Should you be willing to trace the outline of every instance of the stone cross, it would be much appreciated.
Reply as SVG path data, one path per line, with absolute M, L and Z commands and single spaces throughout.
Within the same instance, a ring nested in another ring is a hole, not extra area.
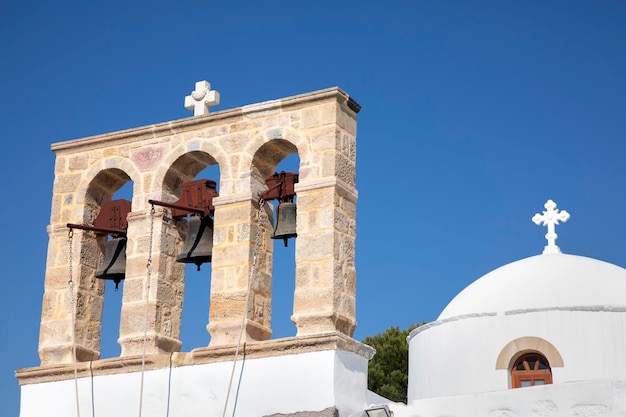
M 210 84 L 206 81 L 200 81 L 195 83 L 195 90 L 188 96 L 186 96 L 184 104 L 186 109 L 190 110 L 194 110 L 194 116 L 209 115 L 209 106 L 215 105 L 219 104 L 220 98 L 219 92 L 210 89 Z
M 547 226 L 548 231 L 545 237 L 548 241 L 548 245 L 544 247 L 543 254 L 552 253 L 561 253 L 560 249 L 555 243 L 558 236 L 555 232 L 555 225 L 559 224 L 559 221 L 564 223 L 570 218 L 570 214 L 566 211 L 556 209 L 557 205 L 554 201 L 548 200 L 544 206 L 547 209 L 541 214 L 538 213 L 533 216 L 532 221 L 538 225 Z

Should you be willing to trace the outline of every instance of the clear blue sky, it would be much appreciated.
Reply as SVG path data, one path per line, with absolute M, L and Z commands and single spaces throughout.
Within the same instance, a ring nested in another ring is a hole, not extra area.
M 207 79 L 223 98 L 216 111 L 334 86 L 342 87 L 364 107 L 358 116 L 357 188 L 359 192 L 357 230 L 357 340 L 395 325 L 402 327 L 435 319 L 448 302 L 469 283 L 500 265 L 542 252 L 545 230 L 529 220 L 550 197 L 573 215 L 568 223 L 557 228 L 559 246 L 566 253 L 584 255 L 626 266 L 626 4 L 619 0 L 589 1 L 401 1 L 231 2 L 223 1 L 57 2 L 4 0 L 0 4 L 0 111 L 1 163 L 4 190 L 1 324 L 0 415 L 18 416 L 19 388 L 13 370 L 39 364 L 37 349 L 52 189 L 54 156 L 50 143 L 192 116 L 182 105 L 197 80 Z M 207 344 L 208 268 L 192 276 L 184 311 L 183 350 Z M 275 276 L 274 336 L 291 336 L 296 332 L 289 320 L 294 272 L 287 261 L 291 249 L 284 251 Z M 115 356 L 120 294 L 107 288 L 103 356 Z

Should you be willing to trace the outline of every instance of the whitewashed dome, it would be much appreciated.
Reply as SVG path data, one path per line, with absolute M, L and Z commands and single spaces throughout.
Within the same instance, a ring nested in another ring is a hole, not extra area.
M 526 258 L 503 266 L 487 274 L 475 281 L 458 294 L 441 313 L 438 320 L 461 316 L 488 313 L 497 313 L 520 310 L 534 310 L 579 307 L 586 309 L 597 307 L 609 308 L 626 306 L 626 270 L 613 264 L 586 257 L 556 253 L 551 253 Z

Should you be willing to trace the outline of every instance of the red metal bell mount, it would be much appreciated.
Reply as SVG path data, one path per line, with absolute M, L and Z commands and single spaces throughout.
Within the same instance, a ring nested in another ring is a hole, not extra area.
M 127 217 L 131 210 L 131 201 L 123 199 L 111 200 L 103 203 L 100 212 L 94 220 L 93 226 L 68 223 L 67 227 L 71 229 L 77 229 L 94 231 L 99 236 L 103 236 L 110 235 L 114 237 L 119 237 L 126 236 L 126 232 L 128 227 Z
M 260 193 L 260 198 L 266 201 L 275 199 L 283 202 L 292 202 L 294 197 L 296 196 L 295 189 L 295 185 L 299 180 L 299 173 L 281 171 L 280 173 L 275 173 L 267 177 L 265 181 L 268 189 Z
M 171 208 L 172 210 L 172 215 L 175 219 L 179 219 L 191 214 L 198 215 L 202 217 L 207 216 L 212 216 L 214 212 L 214 207 L 212 201 L 214 197 L 218 197 L 219 195 L 216 189 L 216 182 L 212 180 L 204 179 L 190 181 L 182 183 L 182 195 L 176 202 L 172 203 L 155 200 L 149 200 L 150 204 Z
M 121 199 L 117 200 L 111 200 L 103 203 L 100 212 L 94 220 L 93 226 L 68 223 L 67 227 L 71 229 L 77 229 L 93 231 L 98 236 L 106 236 L 111 235 L 113 239 L 106 241 L 103 264 L 95 273 L 96 278 L 114 281 L 116 291 L 120 282 L 125 278 L 126 258 L 125 252 L 126 246 L 126 235 L 128 226 L 127 217 L 131 210 L 131 204 L 130 200 Z

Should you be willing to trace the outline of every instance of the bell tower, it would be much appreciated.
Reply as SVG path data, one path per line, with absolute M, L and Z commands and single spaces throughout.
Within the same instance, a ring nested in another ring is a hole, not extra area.
M 338 87 L 209 114 L 209 106 L 219 104 L 219 95 L 203 80 L 185 100 L 186 107 L 194 111 L 194 117 L 53 144 L 56 161 L 39 345 L 40 366 L 16 371 L 22 390 L 21 417 L 76 415 L 77 409 L 96 410 L 99 417 L 133 415 L 136 409 L 151 410 L 146 415 L 218 415 L 235 403 L 242 415 L 309 412 L 325 415 L 352 415 L 365 404 L 367 361 L 374 351 L 351 338 L 356 326 L 355 294 L 356 290 L 355 249 L 356 223 L 356 118 L 361 106 Z M 210 344 L 181 353 L 180 331 L 185 285 L 185 262 L 197 263 L 211 278 L 210 299 L 207 303 Z M 272 261 L 274 243 L 281 244 L 295 243 L 294 295 L 292 320 L 298 329 L 295 337 L 271 339 Z M 121 281 L 122 303 L 119 331 L 120 357 L 100 359 L 100 347 L 105 278 Z M 210 165 L 219 165 L 219 191 L 204 199 L 185 198 L 197 174 Z M 122 230 L 102 226 L 102 219 L 118 202 L 112 197 L 125 183 L 133 181 L 132 201 L 123 204 Z M 276 166 L 287 156 L 297 152 L 301 162 L 297 173 L 275 173 Z M 110 256 L 125 256 L 110 275 L 106 264 Z M 191 258 L 196 242 L 203 239 L 204 254 Z M 275 223 L 286 215 L 290 225 L 277 233 Z M 339 391 L 336 387 L 348 379 L 351 389 Z M 240 385 L 236 393 L 231 388 L 236 374 Z M 112 245 L 106 236 L 124 240 Z M 309 395 L 317 387 L 320 394 Z

